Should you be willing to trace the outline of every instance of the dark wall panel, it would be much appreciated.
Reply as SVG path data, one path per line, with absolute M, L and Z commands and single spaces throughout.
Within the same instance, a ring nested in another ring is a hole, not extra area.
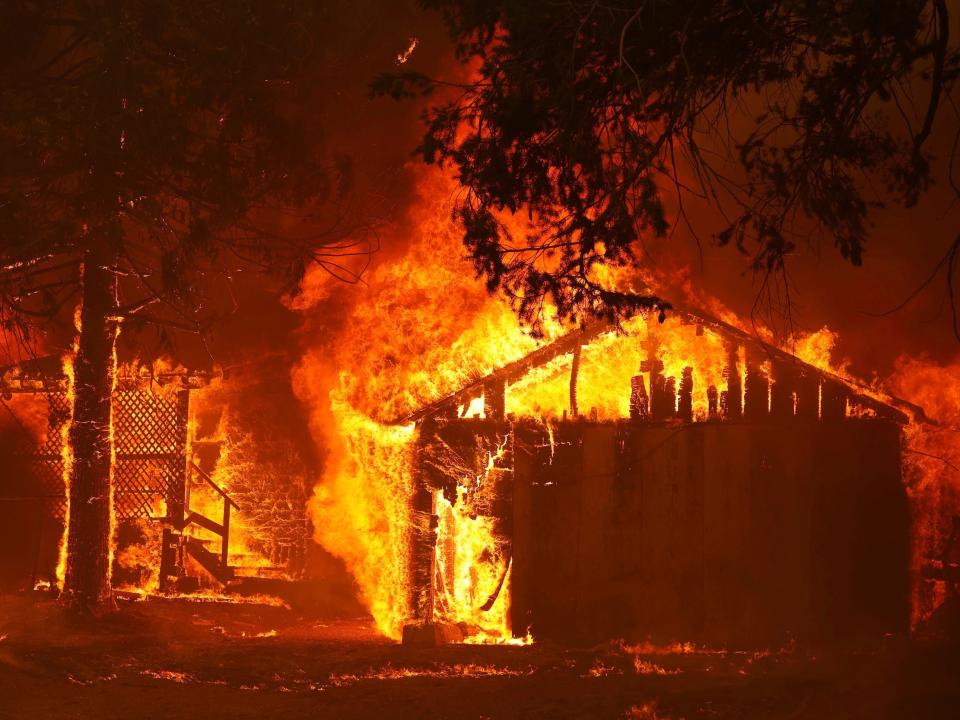
M 711 423 L 669 426 L 565 422 L 555 429 L 553 443 L 540 425 L 521 425 L 516 428 L 513 596 L 515 629 L 523 633 L 530 626 L 536 636 L 580 643 L 618 637 L 661 641 L 690 640 L 725 646 L 771 646 L 796 638 L 813 642 L 857 640 L 906 630 L 908 619 L 908 511 L 900 477 L 899 428 L 888 423 L 851 420 L 829 424 Z

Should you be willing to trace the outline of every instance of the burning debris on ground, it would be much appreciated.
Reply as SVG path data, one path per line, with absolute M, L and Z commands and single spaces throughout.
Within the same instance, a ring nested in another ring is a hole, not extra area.
M 959 60 L 955 2 L 758 5 L 734 0 L 693 4 L 454 0 L 253 3 L 200 0 L 128 4 L 55 0 L 0 9 L 12 41 L 0 64 L 0 717 L 288 717 L 949 718 L 960 708 L 960 374 L 955 221 Z

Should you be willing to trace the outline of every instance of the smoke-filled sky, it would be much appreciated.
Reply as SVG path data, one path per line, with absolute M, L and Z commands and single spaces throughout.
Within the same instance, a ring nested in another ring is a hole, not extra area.
M 789 264 L 793 319 L 797 330 L 814 330 L 826 325 L 840 334 L 839 353 L 852 359 L 852 369 L 864 376 L 888 373 L 898 355 L 928 355 L 942 363 L 954 359 L 960 346 L 952 334 L 945 276 L 941 274 L 905 308 L 884 317 L 874 316 L 900 304 L 930 273 L 958 231 L 958 208 L 942 171 L 933 189 L 916 208 L 892 208 L 877 212 L 862 267 L 855 268 L 842 260 L 829 238 L 800 245 Z M 433 76 L 450 77 L 463 71 L 454 64 L 451 45 L 438 18 L 419 10 L 411 0 L 388 4 L 363 0 L 329 3 L 330 37 L 323 67 L 318 68 L 317 96 L 308 100 L 322 104 L 326 118 L 325 136 L 317 139 L 331 152 L 349 157 L 355 177 L 353 196 L 360 214 L 379 220 L 382 245 L 372 263 L 390 263 L 415 238 L 416 228 L 403 228 L 406 208 L 413 198 L 418 168 L 412 154 L 422 131 L 419 116 L 422 104 L 369 98 L 368 82 L 380 72 L 397 69 L 397 58 L 415 37 L 418 42 L 405 67 Z M 716 227 L 714 209 L 688 207 L 703 250 L 684 227 L 668 238 L 646 242 L 646 261 L 666 270 L 688 267 L 692 283 L 745 316 L 752 312 L 760 281 L 748 269 L 748 259 L 733 247 L 717 248 L 710 238 Z M 267 347 L 294 350 L 302 317 L 283 308 L 277 287 L 264 288 L 261 279 L 240 280 L 243 300 L 239 313 L 218 330 L 214 345 L 221 359 L 249 356 Z M 364 287 L 331 283 L 329 300 L 311 315 L 309 335 L 334 329 L 344 307 L 364 300 Z M 957 122 L 948 110 L 941 114 L 931 145 L 944 167 Z

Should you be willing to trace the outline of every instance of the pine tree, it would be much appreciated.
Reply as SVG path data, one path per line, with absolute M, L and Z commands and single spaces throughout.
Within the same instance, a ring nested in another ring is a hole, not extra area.
M 78 609 L 95 610 L 109 604 L 111 404 L 117 335 L 123 326 L 149 324 L 202 332 L 211 318 L 204 314 L 213 277 L 230 263 L 243 262 L 278 273 L 295 284 L 312 259 L 334 268 L 339 254 L 360 252 L 341 229 L 325 233 L 309 222 L 281 234 L 270 230 L 280 209 L 314 215 L 336 206 L 347 190 L 348 166 L 327 160 L 318 148 L 319 112 L 306 101 L 325 19 L 322 4 L 305 0 L 131 0 L 11 0 L 0 5 L 5 41 L 0 46 L 0 317 L 7 335 L 26 343 L 79 305 L 73 420 L 68 439 L 71 456 L 65 598 Z

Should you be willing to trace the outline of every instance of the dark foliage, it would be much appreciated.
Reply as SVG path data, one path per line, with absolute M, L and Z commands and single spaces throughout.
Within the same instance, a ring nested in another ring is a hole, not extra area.
M 308 0 L 236 1 L 197 0 L 11 0 L 0 5 L 0 22 L 5 39 L 0 48 L 0 302 L 7 334 L 23 336 L 33 322 L 42 324 L 79 300 L 79 262 L 91 249 L 102 253 L 120 279 L 120 316 L 131 328 L 146 324 L 202 332 L 230 294 L 224 269 L 251 264 L 281 276 L 294 287 L 310 261 L 319 261 L 337 273 L 339 256 L 364 250 L 349 242 L 341 209 L 350 185 L 350 163 L 320 155 L 319 109 L 307 93 L 326 20 L 322 5 Z M 273 230 L 294 211 L 300 224 L 287 222 L 283 235 Z
M 451 163 L 466 189 L 457 210 L 472 259 L 491 287 L 513 296 L 522 317 L 535 323 L 548 299 L 563 317 L 614 314 L 639 306 L 660 306 L 660 299 L 649 295 L 607 293 L 590 270 L 599 263 L 625 265 L 634 261 L 639 237 L 664 235 L 675 221 L 685 220 L 683 198 L 692 194 L 717 203 L 729 220 L 716 239 L 749 254 L 753 269 L 768 274 L 784 273 L 784 258 L 796 247 L 798 226 L 818 229 L 832 237 L 841 256 L 857 266 L 862 262 L 870 209 L 886 200 L 913 204 L 927 188 L 931 165 L 923 146 L 958 77 L 958 55 L 948 38 L 949 13 L 944 0 L 795 0 L 761 3 L 738 0 L 639 0 L 611 5 L 585 0 L 423 0 L 423 5 L 442 13 L 473 80 L 458 86 L 411 74 L 379 77 L 372 91 L 398 98 L 440 90 L 426 119 L 428 126 L 419 152 L 428 163 Z M 504 213 L 525 213 L 531 222 L 519 232 L 503 223 Z M 678 194 L 680 217 L 669 217 L 663 200 L 666 190 Z

